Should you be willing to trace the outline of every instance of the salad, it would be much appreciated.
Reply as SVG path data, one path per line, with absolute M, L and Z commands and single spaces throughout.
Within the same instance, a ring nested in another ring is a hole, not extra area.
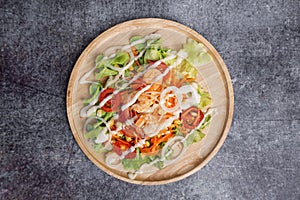
M 151 34 L 146 36 L 135 36 L 131 38 L 128 45 L 113 47 L 106 50 L 114 53 L 108 55 L 102 54 L 97 56 L 95 60 L 95 67 L 82 76 L 78 83 L 83 84 L 89 84 L 90 98 L 83 100 L 84 107 L 80 110 L 80 117 L 85 119 L 83 130 L 84 138 L 91 144 L 95 151 L 104 154 L 106 164 L 110 167 L 128 172 L 129 178 L 134 179 L 138 173 L 144 173 L 163 168 L 178 160 L 191 144 L 202 140 L 205 136 L 205 129 L 210 123 L 213 113 L 210 94 L 199 83 L 199 71 L 204 64 L 213 61 L 203 44 L 188 38 L 186 44 L 178 51 L 168 48 L 162 47 L 162 37 L 158 34 Z

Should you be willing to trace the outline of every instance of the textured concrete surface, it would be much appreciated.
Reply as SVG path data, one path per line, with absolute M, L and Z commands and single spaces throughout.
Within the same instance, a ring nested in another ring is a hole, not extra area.
M 157 1 L 152 0 L 138 1 L 11 1 L 0 0 L 1 24 L 1 89 L 0 106 L 1 110 L 0 125 L 0 199 L 7 199 L 215 199 L 300 199 L 300 80 L 300 4 L 298 0 L 282 1 L 185 1 L 179 0 Z M 161 186 L 142 186 L 126 183 L 109 176 L 97 168 L 82 152 L 74 140 L 66 118 L 65 95 L 69 76 L 78 57 L 83 50 L 98 34 L 120 22 L 143 17 L 156 17 L 174 20 L 190 27 L 199 32 L 211 42 L 220 53 L 227 65 L 232 78 L 235 94 L 235 112 L 232 127 L 224 145 L 214 159 L 199 172 L 179 182 Z

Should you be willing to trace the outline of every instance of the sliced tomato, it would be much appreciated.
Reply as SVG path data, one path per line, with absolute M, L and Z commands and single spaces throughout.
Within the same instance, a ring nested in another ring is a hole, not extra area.
M 118 139 L 114 141 L 113 146 L 113 151 L 120 156 L 125 151 L 129 149 L 132 145 L 129 143 L 123 140 L 119 139 Z M 130 153 L 125 156 L 126 159 L 132 159 L 136 157 L 136 151 L 134 151 Z
M 106 112 L 118 111 L 120 109 L 121 101 L 121 95 L 122 94 L 118 93 L 114 95 L 113 95 L 111 99 L 105 103 L 103 107 L 101 107 L 102 110 Z M 106 98 L 106 97 L 110 95 L 114 92 L 114 88 L 108 88 L 103 91 L 102 92 L 99 97 L 99 102 L 100 102 Z
M 193 106 L 187 109 L 182 112 L 181 119 L 183 120 L 183 124 L 184 128 L 191 129 L 193 129 L 197 127 L 200 123 L 203 120 L 204 116 L 203 112 L 195 106 Z

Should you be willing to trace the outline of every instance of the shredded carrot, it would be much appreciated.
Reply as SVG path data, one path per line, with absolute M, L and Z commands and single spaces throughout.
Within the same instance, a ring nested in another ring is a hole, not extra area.
M 162 85 L 157 83 L 155 83 L 147 90 L 150 91 L 161 91 L 162 87 Z
M 175 116 L 171 113 L 166 113 L 164 116 L 165 119 L 167 119 L 173 116 Z
M 188 82 L 192 82 L 196 80 L 196 78 L 192 78 L 188 77 L 187 73 L 185 76 L 184 74 L 184 79 Z
M 151 143 L 153 143 L 150 147 L 146 148 L 142 148 L 141 151 L 143 153 L 155 153 L 158 149 L 160 143 L 168 141 L 168 139 L 174 136 L 174 133 L 171 133 L 167 134 L 159 138 L 156 136 L 152 138 L 151 139 Z
M 134 56 L 137 56 L 138 54 L 138 53 L 135 47 L 133 46 L 132 45 L 131 49 Z
M 177 86 L 178 88 L 178 82 L 181 81 L 177 78 L 179 77 L 175 75 L 177 74 L 173 72 L 172 74 L 171 72 L 170 80 L 170 84 L 173 85 Z
M 138 60 L 136 60 L 135 63 L 140 67 L 141 66 Z
M 140 127 L 146 122 L 145 117 L 145 115 L 141 115 L 137 121 L 135 122 L 136 126 Z

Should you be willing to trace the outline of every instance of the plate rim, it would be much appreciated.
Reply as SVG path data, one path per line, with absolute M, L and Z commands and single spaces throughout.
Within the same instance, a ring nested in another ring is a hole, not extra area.
M 115 25 L 101 33 L 89 43 L 87 47 L 82 51 L 75 64 L 72 70 L 69 80 L 66 95 L 66 102 L 68 121 L 74 138 L 76 142 L 79 146 L 81 150 L 96 166 L 106 173 L 120 180 L 131 183 L 135 184 L 146 185 L 160 185 L 175 182 L 183 179 L 197 172 L 203 167 L 213 158 L 223 145 L 228 134 L 230 129 L 233 117 L 234 109 L 234 93 L 232 83 L 228 69 L 225 63 L 221 57 L 218 52 L 210 42 L 199 33 L 188 27 L 180 23 L 170 20 L 158 18 L 139 18 L 120 23 Z M 72 108 L 72 97 L 71 93 L 73 89 L 76 77 L 76 73 L 78 70 L 80 61 L 92 50 L 94 46 L 100 38 L 105 37 L 111 32 L 130 25 L 131 26 L 140 23 L 162 23 L 166 25 L 170 25 L 180 29 L 184 32 L 187 32 L 202 42 L 209 50 L 213 55 L 220 66 L 224 75 L 225 79 L 224 83 L 228 93 L 228 108 L 227 119 L 220 137 L 212 149 L 199 165 L 194 168 L 186 173 L 169 179 L 151 181 L 145 180 L 133 180 L 119 175 L 114 173 L 101 164 L 88 150 L 80 139 L 77 130 L 75 126 Z

